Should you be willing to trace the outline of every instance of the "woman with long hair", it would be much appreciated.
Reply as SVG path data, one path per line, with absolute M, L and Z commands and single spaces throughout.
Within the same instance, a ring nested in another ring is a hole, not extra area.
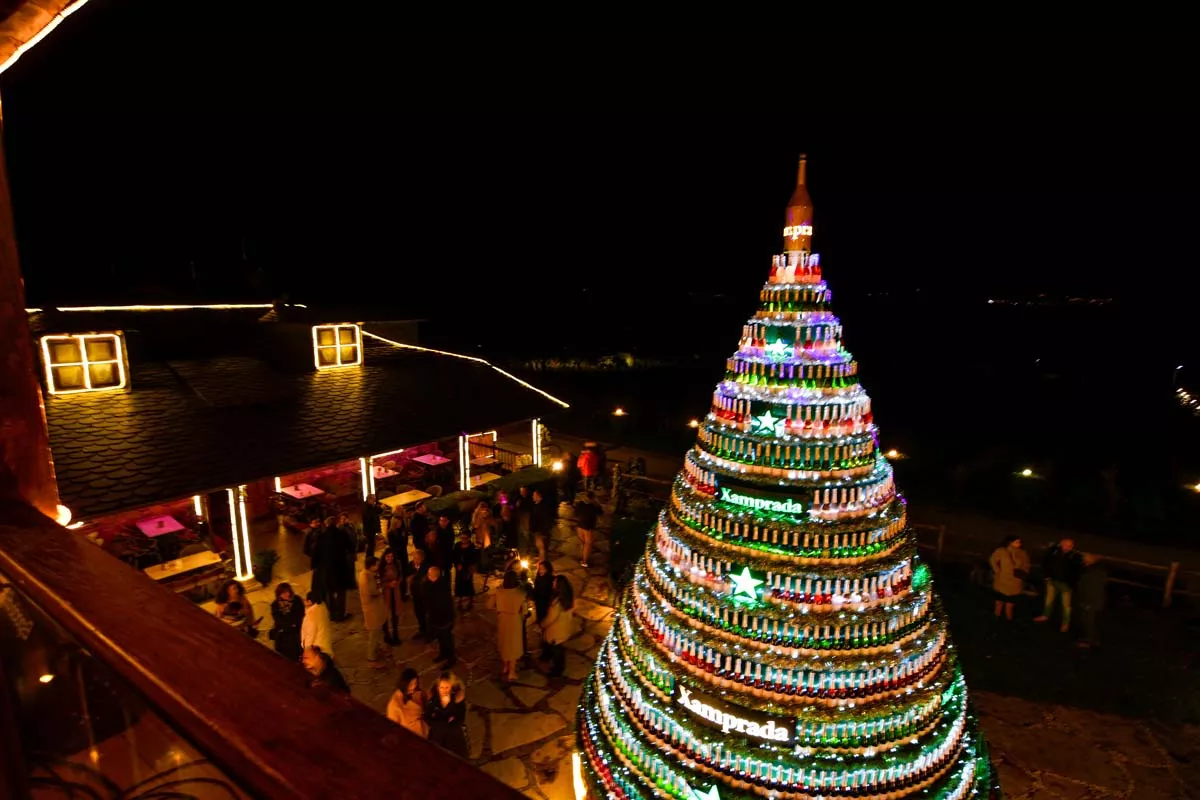
M 410 667 L 402 672 L 387 706 L 386 714 L 389 719 L 423 738 L 429 738 L 429 726 L 424 719 L 426 702 L 425 692 L 421 689 L 419 676 L 416 670 Z
M 253 608 L 246 594 L 244 586 L 236 580 L 229 580 L 218 590 L 214 615 L 255 638 L 258 632 L 256 626 L 261 619 L 254 619 Z
M 439 677 L 427 705 L 426 716 L 429 731 L 428 740 L 465 759 L 469 756 L 468 736 L 465 721 L 466 712 L 465 689 L 457 675 L 449 671 L 444 671 Z
M 566 654 L 565 642 L 575 634 L 574 611 L 574 590 L 568 579 L 563 574 L 554 577 L 554 593 L 550 608 L 543 623 L 543 640 L 547 643 L 551 662 L 550 677 L 560 677 L 564 673 Z
M 275 599 L 270 608 L 272 616 L 273 624 L 268 633 L 270 639 L 274 641 L 274 645 L 277 652 L 292 661 L 299 661 L 302 651 L 300 631 L 305 614 L 305 608 L 296 597 L 290 584 L 282 582 L 275 588 Z
M 384 624 L 385 640 L 386 645 L 395 646 L 402 644 L 398 634 L 398 623 L 403 598 L 402 589 L 405 578 L 403 565 L 392 548 L 388 547 L 382 554 L 378 576 L 383 592 L 383 597 L 387 618 Z
M 535 619 L 539 626 L 545 629 L 544 623 L 552 602 L 554 594 L 554 569 L 552 563 L 544 560 L 538 562 L 533 587 L 533 599 L 535 611 Z M 551 655 L 549 646 L 543 635 L 541 660 L 549 660 Z

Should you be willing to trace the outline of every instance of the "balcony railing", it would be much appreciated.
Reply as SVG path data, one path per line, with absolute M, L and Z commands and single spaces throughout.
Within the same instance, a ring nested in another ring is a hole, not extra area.
M 310 685 L 307 673 L 120 562 L 78 534 L 63 529 L 13 497 L 0 497 L 0 797 L 166 798 L 517 798 L 521 795 L 393 723 L 352 698 Z

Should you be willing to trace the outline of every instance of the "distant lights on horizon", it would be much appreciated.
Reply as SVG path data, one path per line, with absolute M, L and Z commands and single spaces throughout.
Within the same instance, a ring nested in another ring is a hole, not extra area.
M 627 416 L 627 412 L 625 411 L 623 407 L 616 407 L 612 413 L 613 416 L 620 417 Z

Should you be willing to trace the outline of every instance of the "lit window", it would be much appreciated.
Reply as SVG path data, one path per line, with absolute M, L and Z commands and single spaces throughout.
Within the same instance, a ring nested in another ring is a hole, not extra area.
M 122 337 L 116 333 L 76 335 L 51 335 L 41 338 L 48 388 L 51 394 L 66 394 L 83 392 L 122 389 L 126 384 Z
M 313 334 L 315 365 L 318 370 L 362 364 L 360 331 L 358 325 L 350 324 L 341 325 L 321 325 L 313 327 Z

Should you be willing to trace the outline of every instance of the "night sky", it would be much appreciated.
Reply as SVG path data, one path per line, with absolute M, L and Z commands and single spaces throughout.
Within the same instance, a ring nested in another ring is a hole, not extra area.
M 977 48 L 959 39 L 944 58 L 893 50 L 852 70 L 842 47 L 810 53 L 788 39 L 771 44 L 712 40 L 574 46 L 568 37 L 421 36 L 354 21 L 354 37 L 327 20 L 281 22 L 271 17 L 219 25 L 199 15 L 205 4 L 94 0 L 2 77 L 6 147 L 29 303 L 264 301 L 285 291 L 296 303 L 371 304 L 397 316 L 458 313 L 464 303 L 487 307 L 527 304 L 548 316 L 591 302 L 640 302 L 676 313 L 662 298 L 725 292 L 751 299 L 775 251 L 799 151 L 808 151 L 818 247 L 839 298 L 921 289 L 954 302 L 1037 292 L 1112 296 L 1137 303 L 1182 298 L 1194 284 L 1197 157 L 1185 111 L 1160 79 L 1150 99 L 1125 61 L 1114 65 L 1093 42 L 1094 65 L 1039 75 L 1035 61 L 1063 55 L 1049 41 L 989 64 L 977 75 L 959 58 Z M 1176 47 L 1164 44 L 1152 64 L 1139 56 L 1131 61 L 1162 76 Z

